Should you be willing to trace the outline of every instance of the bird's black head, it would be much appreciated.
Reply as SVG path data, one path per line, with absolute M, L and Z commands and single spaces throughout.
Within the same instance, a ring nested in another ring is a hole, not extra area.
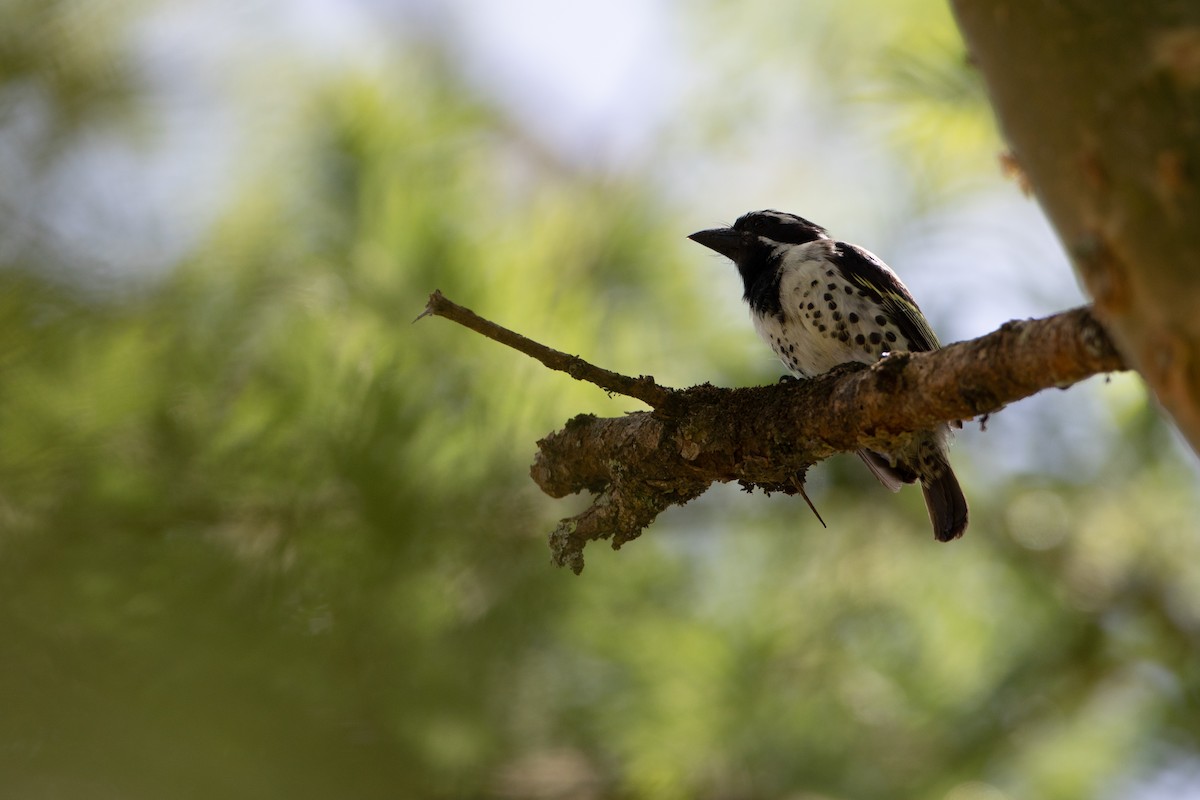
M 808 220 L 793 214 L 771 210 L 762 210 L 748 213 L 739 218 L 733 225 L 733 230 L 755 235 L 777 244 L 801 244 L 828 237 L 826 230 Z
M 732 227 L 709 229 L 690 234 L 689 238 L 731 259 L 737 266 L 743 278 L 748 295 L 754 281 L 770 268 L 771 258 L 781 246 L 796 245 L 829 238 L 825 229 L 799 216 L 772 210 L 763 210 L 748 213 L 739 218 Z

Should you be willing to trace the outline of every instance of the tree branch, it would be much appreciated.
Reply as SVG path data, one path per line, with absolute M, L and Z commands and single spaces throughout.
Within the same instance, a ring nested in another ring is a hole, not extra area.
M 472 314 L 435 293 L 427 312 L 449 317 L 561 370 L 606 389 L 642 399 L 627 387 L 653 398 L 654 410 L 609 419 L 582 414 L 540 441 L 530 476 L 552 498 L 587 490 L 597 496 L 582 514 L 561 521 L 549 537 L 554 562 L 578 573 L 583 569 L 583 549 L 588 541 L 611 538 L 614 549 L 635 537 L 667 507 L 688 502 L 703 493 L 713 482 L 739 481 L 745 488 L 796 494 L 808 467 L 832 454 L 868 448 L 886 452 L 907 436 L 943 423 L 996 412 L 1010 403 L 1051 387 L 1065 388 L 1092 375 L 1126 368 L 1110 339 L 1086 307 L 1042 319 L 1010 322 L 991 334 L 928 353 L 894 353 L 874 365 L 848 364 L 813 380 L 733 390 L 704 385 L 682 390 L 663 388 L 647 378 L 633 379 L 593 367 L 569 369 L 555 365 L 580 361 L 512 333 Z
M 550 369 L 567 373 L 575 379 L 592 383 L 607 391 L 640 400 L 653 408 L 657 408 L 666 403 L 672 391 L 657 384 L 651 376 L 628 377 L 593 365 L 581 358 L 557 351 L 483 318 L 446 298 L 438 289 L 430 296 L 425 310 L 413 322 L 430 315 L 446 318 L 534 358 Z

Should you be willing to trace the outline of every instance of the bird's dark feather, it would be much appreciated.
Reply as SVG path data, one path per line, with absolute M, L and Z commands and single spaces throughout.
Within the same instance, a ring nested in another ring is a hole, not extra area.
M 843 242 L 835 242 L 832 260 L 845 279 L 860 287 L 872 301 L 878 304 L 895 323 L 904 337 L 915 346 L 909 349 L 916 351 L 930 351 L 940 347 L 939 341 L 921 312 L 911 294 L 892 272 L 884 266 L 880 260 L 867 251 L 855 245 Z
M 802 244 L 820 239 L 828 238 L 826 229 L 806 219 L 793 214 L 771 210 L 746 213 L 733 224 L 733 230 L 755 234 L 777 243 Z
M 760 270 L 743 272 L 745 290 L 744 298 L 754 312 L 764 316 L 773 316 L 782 321 L 784 317 L 780 287 L 783 274 L 781 267 L 781 254 L 774 253 L 762 261 L 763 266 Z

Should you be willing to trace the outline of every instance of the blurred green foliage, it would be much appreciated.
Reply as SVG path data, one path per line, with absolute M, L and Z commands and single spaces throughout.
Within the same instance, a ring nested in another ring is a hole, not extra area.
M 1194 759 L 1200 743 L 1200 549 L 1194 481 L 1133 379 L 1117 380 L 1112 397 L 1117 444 L 1086 482 L 1043 474 L 977 475 L 966 451 L 955 453 L 975 506 L 968 539 L 949 548 L 931 545 L 916 493 L 888 496 L 845 461 L 824 464 L 818 501 L 831 530 L 819 530 L 801 504 L 723 489 L 667 515 L 619 555 L 594 547 L 582 579 L 551 568 L 542 535 L 579 504 L 539 497 L 526 475 L 535 440 L 579 411 L 615 415 L 632 408 L 437 319 L 409 325 L 433 288 L 535 338 L 628 373 L 652 372 L 669 384 L 711 368 L 714 378 L 738 379 L 737 353 L 706 328 L 706 302 L 678 247 L 682 226 L 646 186 L 555 166 L 431 52 L 399 54 L 389 70 L 316 83 L 297 99 L 286 143 L 258 143 L 260 156 L 280 146 L 290 170 L 236 186 L 198 245 L 162 276 L 104 296 L 63 281 L 61 265 L 13 255 L 0 273 L 0 792 L 30 798 L 289 797 L 620 797 L 1073 798 L 1114 796 L 1112 787 Z M 6 88 L 32 81 L 64 132 L 117 112 L 130 87 L 91 65 L 95 53 L 119 53 L 125 15 L 86 10 L 102 21 L 84 43 L 62 37 L 83 23 L 86 3 L 6 3 L 5 14 L 45 34 L 0 46 Z M 957 50 L 911 48 L 895 74 L 937 91 L 883 92 L 908 120 L 929 103 L 984 131 Z M 906 42 L 907 16 L 864 43 Z M 827 8 L 832 32 L 847 30 L 841 12 Z

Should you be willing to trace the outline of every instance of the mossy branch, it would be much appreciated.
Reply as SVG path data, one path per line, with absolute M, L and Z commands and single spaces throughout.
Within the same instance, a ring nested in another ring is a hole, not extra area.
M 927 353 L 895 353 L 873 365 L 847 364 L 817 379 L 733 390 L 704 385 L 683 389 L 664 388 L 647 377 L 629 378 L 555 351 L 473 315 L 435 292 L 426 313 L 447 317 L 530 355 L 583 381 L 647 402 L 654 410 L 609 419 L 582 414 L 540 441 L 530 475 L 544 492 L 556 498 L 587 490 L 596 496 L 590 508 L 561 522 L 549 537 L 554 562 L 580 573 L 586 542 L 611 538 L 614 549 L 637 536 L 667 507 L 686 503 L 703 493 L 714 482 L 739 481 L 744 487 L 793 494 L 801 490 L 807 467 L 834 454 L 868 448 L 886 452 L 898 438 L 948 422 L 989 414 L 1047 388 L 1065 388 L 1092 375 L 1125 369 L 1124 363 L 1088 308 L 1079 308 L 1042 319 L 1009 322 L 993 333 Z

